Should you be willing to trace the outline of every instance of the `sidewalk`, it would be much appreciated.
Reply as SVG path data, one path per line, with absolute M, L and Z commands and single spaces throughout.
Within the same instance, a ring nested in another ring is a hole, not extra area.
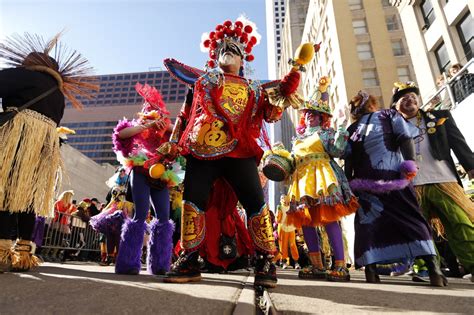
M 242 314 L 249 314 L 249 310 L 254 310 L 253 299 L 253 291 L 243 290 L 246 282 L 251 277 L 249 272 L 222 275 L 216 274 L 203 274 L 203 279 L 200 283 L 182 284 L 164 284 L 159 277 L 148 275 L 144 269 L 139 276 L 115 275 L 113 267 L 101 267 L 96 264 L 86 263 L 71 263 L 65 264 L 45 263 L 34 271 L 26 273 L 10 273 L 0 274 L 0 315 L 13 314 L 145 314 L 232 314 L 235 310 Z
M 268 291 L 272 303 L 277 312 L 284 314 L 368 314 L 392 313 L 419 314 L 474 314 L 474 283 L 464 279 L 449 278 L 449 286 L 445 288 L 430 287 L 428 283 L 413 283 L 410 276 L 390 277 L 381 276 L 382 284 L 366 284 L 364 272 L 351 271 L 351 281 L 347 283 L 339 283 L 317 280 L 301 280 L 297 278 L 297 270 L 278 270 L 279 284 L 277 288 Z
M 229 274 L 203 274 L 202 282 L 187 284 L 165 284 L 158 276 L 149 276 L 144 269 L 141 275 L 135 276 L 115 275 L 113 267 L 103 267 L 90 263 L 77 263 L 66 264 L 46 263 L 32 272 L 0 274 L 0 314 L 68 314 L 184 314 L 188 315 L 209 314 L 254 314 L 256 309 L 252 274 L 246 271 Z M 278 274 L 279 278 L 278 287 L 267 291 L 274 312 L 280 314 L 380 314 L 404 313 L 413 314 L 473 314 L 474 306 L 474 284 L 467 280 L 450 278 L 450 285 L 446 288 L 434 288 L 425 283 L 419 284 L 412 282 L 410 277 L 382 277 L 382 285 L 366 284 L 363 272 L 352 271 L 349 283 L 338 283 L 323 281 L 297 279 L 297 270 L 278 270 Z

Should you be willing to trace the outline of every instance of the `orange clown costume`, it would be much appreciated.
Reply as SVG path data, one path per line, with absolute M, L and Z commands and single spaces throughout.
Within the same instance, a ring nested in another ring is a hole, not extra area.
M 265 203 L 257 169 L 258 164 L 263 152 L 258 143 L 258 139 L 268 142 L 268 138 L 262 131 L 263 122 L 274 122 L 280 118 L 284 109 L 297 98 L 295 92 L 299 83 L 300 76 L 298 71 L 292 71 L 281 81 L 272 82 L 272 94 L 257 82 L 243 77 L 243 61 L 253 61 L 252 49 L 258 42 L 260 37 L 254 24 L 241 16 L 236 22 L 226 21 L 208 34 L 204 33 L 202 45 L 203 50 L 208 51 L 210 59 L 205 72 L 183 65 L 172 59 L 165 60 L 166 67 L 176 78 L 191 85 L 188 95 L 169 141 L 176 143 L 181 153 L 187 160 L 184 188 L 181 243 L 185 251 L 163 280 L 167 282 L 179 282 L 200 281 L 200 275 L 196 253 L 206 237 L 206 227 L 205 212 L 210 206 L 208 202 L 212 186 L 217 179 L 225 180 L 247 212 L 249 232 L 256 250 L 257 255 L 255 284 L 271 287 L 277 286 L 275 268 L 271 261 L 271 256 L 276 253 L 275 241 L 268 207 Z M 223 193 L 219 198 L 225 198 L 229 194 Z

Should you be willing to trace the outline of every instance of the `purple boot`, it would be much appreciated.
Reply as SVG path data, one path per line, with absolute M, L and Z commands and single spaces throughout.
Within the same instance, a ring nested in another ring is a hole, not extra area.
M 129 219 L 127 219 L 123 225 L 118 254 L 116 258 L 115 271 L 118 274 L 130 274 L 134 275 L 139 274 L 141 267 L 141 257 L 146 223 Z
M 150 225 L 151 233 L 148 246 L 147 261 L 147 271 L 151 274 L 158 275 L 162 275 L 170 269 L 172 251 L 173 247 L 172 236 L 174 231 L 175 225 L 172 220 L 161 222 L 160 220 L 154 219 Z

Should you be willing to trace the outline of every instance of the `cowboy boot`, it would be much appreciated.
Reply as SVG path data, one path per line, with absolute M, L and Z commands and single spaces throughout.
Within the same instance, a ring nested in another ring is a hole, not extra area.
M 123 225 L 118 254 L 117 253 L 115 268 L 115 273 L 120 274 L 127 274 L 134 275 L 139 274 L 141 267 L 141 261 L 140 261 L 144 236 L 146 225 L 145 221 L 139 221 L 127 219 Z
M 254 243 L 256 250 L 255 276 L 254 281 L 254 286 L 261 286 L 271 288 L 275 288 L 277 284 L 276 268 L 273 262 L 273 258 L 276 252 L 277 252 L 271 219 L 267 205 L 264 205 L 259 212 L 251 216 L 248 222 L 248 227 L 250 235 Z
M 364 269 L 366 280 L 366 282 L 371 283 L 381 283 L 380 278 L 377 272 L 377 267 L 375 263 L 374 264 L 370 264 L 366 265 Z
M 428 256 L 422 256 L 423 260 L 424 260 L 428 270 L 430 281 L 430 285 L 432 286 L 443 287 L 448 285 L 448 281 L 447 279 L 443 274 L 440 268 L 439 263 L 436 259 L 436 256 L 430 255 L 426 255 Z
M 0 273 L 7 272 L 11 270 L 13 251 L 12 249 L 13 243 L 11 240 L 5 239 L 0 239 Z
M 176 262 L 171 267 L 170 271 L 165 274 L 163 281 L 167 283 L 182 283 L 200 281 L 201 279 L 199 257 L 198 250 L 203 243 L 205 236 L 205 213 L 191 202 L 183 201 L 181 225 L 181 247 L 184 249 Z
M 41 260 L 36 256 L 34 255 L 35 249 L 35 244 L 28 240 L 17 240 L 14 247 L 14 252 L 12 260 L 12 265 L 11 270 L 15 272 L 24 272 L 29 270 L 34 267 L 39 266 Z
M 147 270 L 150 274 L 159 275 L 163 275 L 170 270 L 172 252 L 173 248 L 173 243 L 172 238 L 174 230 L 174 222 L 171 220 L 162 222 L 156 219 L 151 222 L 151 233 L 148 245 L 147 260 Z

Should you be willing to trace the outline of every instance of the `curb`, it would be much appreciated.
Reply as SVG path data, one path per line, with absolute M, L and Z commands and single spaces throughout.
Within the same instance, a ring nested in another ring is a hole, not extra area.
M 256 295 L 253 287 L 254 277 L 249 275 L 243 284 L 242 290 L 236 302 L 236 304 L 232 314 L 239 315 L 248 315 L 246 314 L 257 315 L 256 299 Z

